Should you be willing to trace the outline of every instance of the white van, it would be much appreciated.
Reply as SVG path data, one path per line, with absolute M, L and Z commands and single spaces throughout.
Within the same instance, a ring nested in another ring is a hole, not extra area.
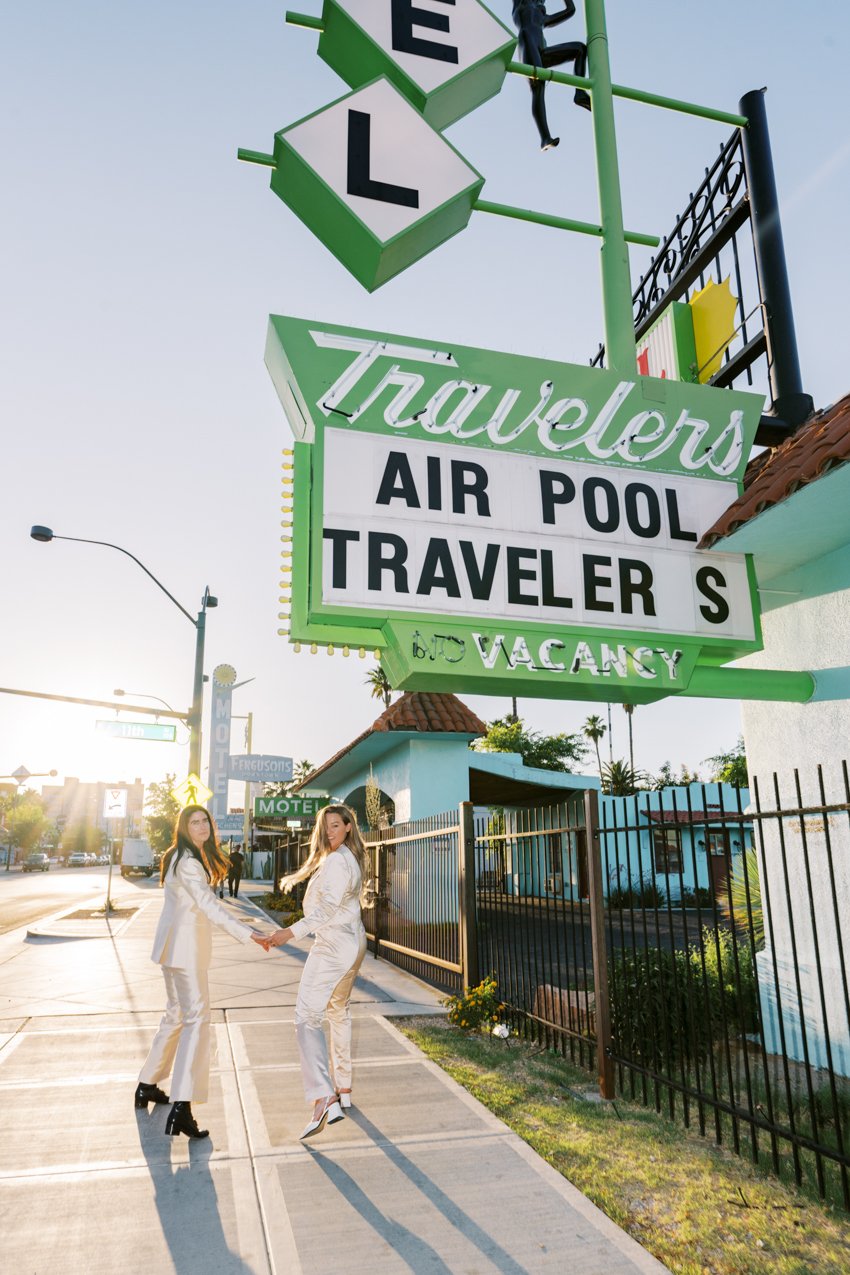
M 121 860 L 121 875 L 125 878 L 136 875 L 143 875 L 149 878 L 154 874 L 154 861 L 153 852 L 147 840 L 142 838 L 124 838 Z

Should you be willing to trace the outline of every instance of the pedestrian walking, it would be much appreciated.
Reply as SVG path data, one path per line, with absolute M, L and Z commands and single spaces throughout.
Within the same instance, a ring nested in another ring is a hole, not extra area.
M 229 892 L 230 897 L 238 898 L 238 889 L 243 875 L 245 859 L 241 849 L 241 845 L 237 845 L 235 849 L 231 852 L 229 859 L 229 866 L 227 876 Z
M 135 1096 L 135 1108 L 146 1108 L 149 1103 L 173 1103 L 164 1131 L 173 1137 L 182 1133 L 192 1138 L 208 1137 L 208 1130 L 200 1130 L 191 1108 L 191 1102 L 207 1102 L 210 1060 L 210 1002 L 208 978 L 212 946 L 212 923 L 243 943 L 262 938 L 215 899 L 214 888 L 227 874 L 227 858 L 220 849 L 216 829 L 205 807 L 191 804 L 179 813 L 173 841 L 161 862 L 161 880 L 166 896 L 154 940 L 152 959 L 162 967 L 167 997 L 166 1009 L 146 1061 L 141 1070 Z M 159 1082 L 171 1073 L 171 1098 L 159 1088 Z
M 350 995 L 366 950 L 366 937 L 361 914 L 361 895 L 368 854 L 360 836 L 354 813 L 346 805 L 329 805 L 320 812 L 313 830 L 309 857 L 300 870 L 282 879 L 280 888 L 287 890 L 300 881 L 311 879 L 303 901 L 304 918 L 259 940 L 267 950 L 313 933 L 315 938 L 302 975 L 295 1007 L 295 1025 L 305 1097 L 313 1106 L 312 1116 L 299 1138 L 304 1139 L 319 1133 L 325 1125 L 341 1120 L 351 1104 L 352 1080 Z M 322 1023 L 326 1015 L 330 1024 L 331 1050 L 329 1059 Z

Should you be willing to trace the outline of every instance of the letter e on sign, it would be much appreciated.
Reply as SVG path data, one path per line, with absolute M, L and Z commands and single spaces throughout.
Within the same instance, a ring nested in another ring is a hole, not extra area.
M 362 87 L 383 73 L 433 127 L 442 130 L 499 92 L 516 46 L 516 32 L 501 23 L 479 0 L 325 0 L 318 53 L 352 89 Z

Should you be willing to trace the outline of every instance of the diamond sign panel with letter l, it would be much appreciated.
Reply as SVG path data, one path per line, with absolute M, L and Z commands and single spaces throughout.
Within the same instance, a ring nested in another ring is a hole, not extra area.
M 477 0 L 436 0 L 438 7 L 424 8 L 413 0 L 325 0 L 318 53 L 349 86 L 357 89 L 379 75 L 386 76 L 435 129 L 444 129 L 500 92 L 516 44 L 516 34 L 503 25 Z
M 271 188 L 319 238 L 368 291 L 372 291 L 466 227 L 484 180 L 422 117 L 387 80 L 381 78 L 276 134 Z

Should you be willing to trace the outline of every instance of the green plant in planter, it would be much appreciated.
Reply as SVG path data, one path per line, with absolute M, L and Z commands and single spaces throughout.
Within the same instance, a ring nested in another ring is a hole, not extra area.
M 465 1030 L 490 1029 L 493 1023 L 498 1022 L 500 1011 L 504 1008 L 498 998 L 498 986 L 494 976 L 490 975 L 475 987 L 466 989 L 462 995 L 445 998 L 442 1003 L 448 1007 L 448 1022 Z
M 256 897 L 255 901 L 263 910 L 287 914 L 290 923 L 303 918 L 303 911 L 290 893 L 281 893 L 277 896 L 270 892 Z

